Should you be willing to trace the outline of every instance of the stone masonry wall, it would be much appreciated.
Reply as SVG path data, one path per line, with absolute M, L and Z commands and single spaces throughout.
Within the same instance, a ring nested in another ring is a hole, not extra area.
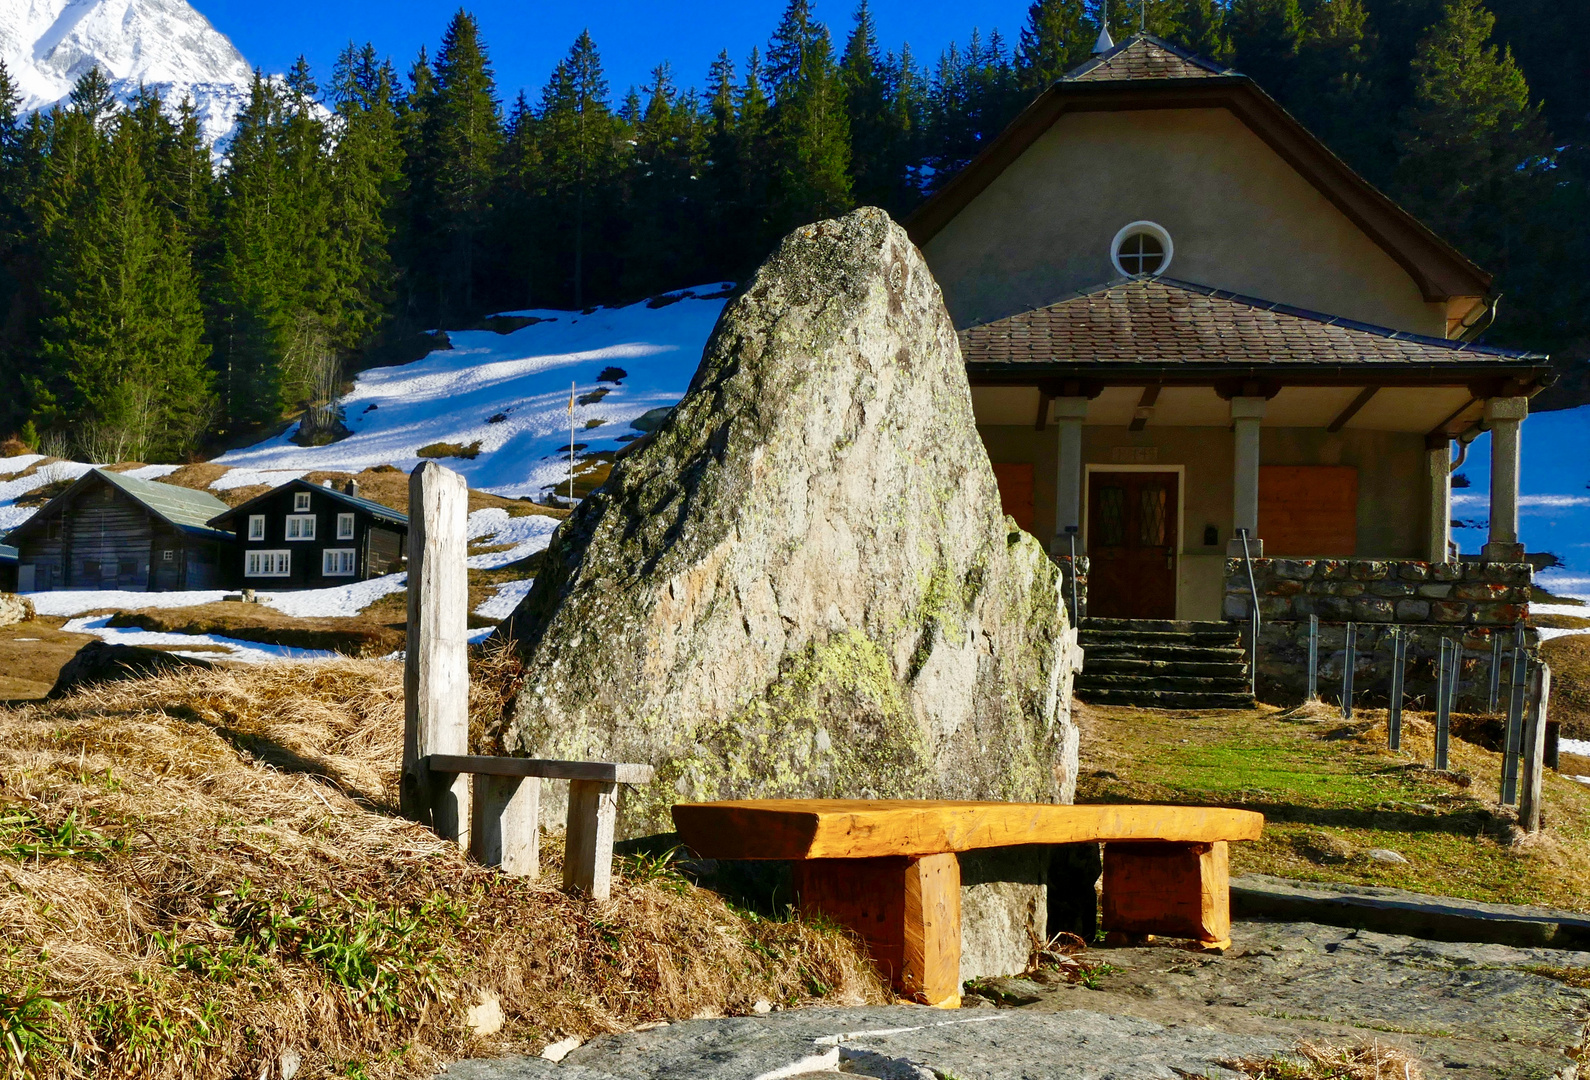
M 1261 701 L 1282 705 L 1300 702 L 1306 694 L 1310 614 L 1320 618 L 1318 687 L 1321 700 L 1339 702 L 1345 664 L 1346 622 L 1358 624 L 1353 658 L 1355 705 L 1380 708 L 1388 704 L 1392 664 L 1392 627 L 1398 626 L 1409 634 L 1404 683 L 1407 707 L 1433 708 L 1440 640 L 1456 640 L 1461 646 L 1457 709 L 1483 712 L 1488 704 L 1493 642 L 1501 638 L 1503 698 L 1515 639 L 1532 653 L 1539 647 L 1538 631 L 1521 625 L 1528 617 L 1533 567 L 1526 563 L 1432 563 L 1408 560 L 1310 559 L 1253 559 L 1252 569 L 1261 620 L 1257 690 Z M 1240 558 L 1227 561 L 1223 615 L 1244 624 L 1244 646 L 1249 645 L 1247 625 L 1251 607 L 1247 570 Z
M 1533 567 L 1526 563 L 1432 563 L 1410 560 L 1318 559 L 1253 559 L 1252 567 L 1262 621 L 1303 620 L 1314 614 L 1323 621 L 1432 624 L 1452 626 L 1510 626 L 1527 618 Z M 1232 620 L 1248 620 L 1251 602 L 1246 568 L 1241 559 L 1227 560 L 1223 617 Z

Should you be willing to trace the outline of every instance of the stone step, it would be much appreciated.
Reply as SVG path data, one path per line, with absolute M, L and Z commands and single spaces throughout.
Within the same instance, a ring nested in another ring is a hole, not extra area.
M 1179 657 L 1154 659 L 1129 656 L 1099 656 L 1087 654 L 1084 670 L 1091 675 L 1111 674 L 1150 677 L 1169 675 L 1242 678 L 1246 678 L 1246 665 L 1239 660 L 1226 659 L 1215 661 L 1185 660 Z
M 1173 645 L 1143 645 L 1111 640 L 1083 644 L 1088 664 L 1098 660 L 1116 658 L 1129 659 L 1243 664 L 1247 657 L 1247 651 L 1239 647 L 1216 647 Z
M 1223 677 L 1160 675 L 1147 676 L 1110 674 L 1088 674 L 1085 668 L 1076 678 L 1078 690 L 1105 689 L 1187 692 L 1246 692 L 1249 684 L 1245 674 Z
M 1197 633 L 1147 632 L 1109 632 L 1091 631 L 1085 628 L 1079 632 L 1079 643 L 1084 647 L 1094 644 L 1123 644 L 1201 647 L 1239 647 L 1241 638 L 1239 633 L 1232 631 Z
M 1165 633 L 1188 634 L 1226 633 L 1234 632 L 1234 624 L 1223 621 L 1200 621 L 1096 618 L 1088 617 L 1082 621 L 1081 628 L 1082 632 L 1096 631 L 1112 633 Z
M 1121 688 L 1084 690 L 1079 687 L 1077 697 L 1084 702 L 1097 705 L 1129 705 L 1150 708 L 1181 709 L 1244 709 L 1254 707 L 1254 697 L 1245 693 L 1161 691 L 1119 689 Z

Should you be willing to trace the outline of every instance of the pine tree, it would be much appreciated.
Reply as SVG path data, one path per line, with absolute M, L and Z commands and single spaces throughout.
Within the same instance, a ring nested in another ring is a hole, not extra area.
M 850 167 L 856 201 L 864 205 L 888 206 L 893 200 L 898 184 L 895 174 L 896 149 L 893 143 L 898 133 L 894 125 L 885 68 L 879 53 L 875 26 L 867 0 L 862 0 L 855 11 L 854 24 L 841 60 L 850 138 Z
M 438 312 L 443 318 L 460 319 L 475 314 L 478 267 L 490 218 L 490 198 L 501 148 L 501 125 L 492 70 L 474 17 L 460 8 L 449 25 L 434 63 L 435 93 L 425 114 L 423 132 L 427 178 L 425 193 L 434 202 L 430 212 L 435 232 L 430 239 L 430 254 L 438 267 Z
M 608 87 L 595 43 L 587 31 L 582 31 L 565 60 L 560 62 L 542 96 L 538 123 L 546 172 L 548 240 L 562 268 L 563 285 L 577 307 L 584 307 L 590 276 L 586 263 L 588 250 L 615 198 L 610 186 L 616 173 L 615 123 L 608 101 Z M 610 280 L 614 266 L 599 266 L 599 280 Z
M 1421 42 L 1413 63 L 1414 101 L 1402 117 L 1399 135 L 1398 193 L 1407 206 L 1438 231 L 1466 249 L 1471 256 L 1505 271 L 1511 239 L 1541 183 L 1543 156 L 1551 149 L 1537 105 L 1531 104 L 1528 86 L 1510 51 L 1488 43 L 1495 19 L 1477 0 L 1448 0 L 1442 17 Z
M 1021 86 L 1031 93 L 1043 90 L 1072 68 L 1088 60 L 1098 33 L 1096 25 L 1089 19 L 1084 0 L 1035 0 L 1028 9 L 1027 22 L 1019 37 L 1016 61 Z
M 4 61 L 0 59 L 0 429 L 11 431 L 26 422 L 31 409 L 25 388 L 28 376 L 38 377 L 33 368 L 34 357 L 27 332 L 29 319 L 19 316 L 37 306 L 29 282 L 35 278 L 29 257 L 32 229 L 29 210 L 36 167 L 31 159 L 27 128 L 18 115 L 20 97 Z
M 1304 32 L 1304 16 L 1298 0 L 1234 0 L 1226 20 L 1236 67 L 1272 95 L 1283 101 L 1290 100 L 1297 57 Z
M 808 0 L 791 0 L 768 48 L 768 81 L 773 90 L 773 106 L 770 114 L 774 167 L 771 215 L 775 236 L 803 223 L 845 212 L 853 205 L 850 187 L 848 118 L 845 111 L 844 84 L 833 55 L 832 44 L 827 28 L 813 18 Z

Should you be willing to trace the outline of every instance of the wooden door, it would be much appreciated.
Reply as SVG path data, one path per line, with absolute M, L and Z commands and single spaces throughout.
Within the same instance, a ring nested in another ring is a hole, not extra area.
M 1087 612 L 1092 617 L 1115 618 L 1175 619 L 1176 607 L 1176 553 L 1179 492 L 1177 473 L 1095 472 L 1089 476 L 1087 549 L 1090 559 Z
M 1019 527 L 1029 533 L 1033 532 L 1034 508 L 1034 466 L 1029 463 L 996 463 L 992 464 L 1001 499 L 1002 511 L 1014 519 Z

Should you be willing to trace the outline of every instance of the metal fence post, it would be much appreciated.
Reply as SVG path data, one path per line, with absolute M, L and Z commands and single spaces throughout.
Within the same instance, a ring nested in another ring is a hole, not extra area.
M 1443 636 L 1440 643 L 1440 649 L 1436 691 L 1437 707 L 1434 759 L 1434 769 L 1445 771 L 1448 767 L 1451 695 L 1452 682 L 1450 678 L 1450 667 L 1454 666 L 1450 641 Z
M 1538 832 L 1541 827 L 1541 808 L 1546 750 L 1546 732 L 1551 676 L 1549 666 L 1543 662 L 1532 666 L 1527 695 L 1526 719 L 1523 738 L 1523 756 L 1524 774 L 1520 802 L 1520 823 L 1527 832 Z
M 1499 802 L 1504 805 L 1517 804 L 1519 760 L 1523 744 L 1524 713 L 1531 670 L 1535 665 L 1515 646 L 1511 688 L 1505 732 Z
M 1081 617 L 1078 596 L 1077 574 L 1078 574 L 1076 546 L 1078 527 L 1070 524 L 1066 529 L 1069 544 L 1070 556 L 1070 582 L 1072 627 L 1076 628 L 1080 627 Z
M 1307 682 L 1307 700 L 1312 701 L 1318 700 L 1318 657 L 1319 635 L 1319 620 L 1317 615 L 1309 615 L 1309 636 Z
M 1351 719 L 1354 677 L 1356 664 L 1356 624 L 1349 621 L 1346 625 L 1346 634 L 1344 646 L 1341 701 L 1340 705 L 1342 718 L 1346 720 Z
M 1388 715 L 1388 745 L 1391 750 L 1400 750 L 1404 683 L 1404 674 L 1407 640 L 1407 631 L 1401 627 L 1392 627 L 1392 665 Z
M 1492 630 L 1492 650 L 1489 674 L 1489 688 L 1487 712 L 1492 715 L 1498 711 L 1502 647 L 1500 630 Z
M 1260 620 L 1258 599 L 1249 546 L 1248 530 L 1244 527 L 1236 530 L 1242 542 L 1244 563 L 1250 588 L 1250 601 L 1252 605 L 1250 616 L 1251 649 L 1250 670 L 1250 695 L 1257 700 L 1256 687 L 1258 660 Z

